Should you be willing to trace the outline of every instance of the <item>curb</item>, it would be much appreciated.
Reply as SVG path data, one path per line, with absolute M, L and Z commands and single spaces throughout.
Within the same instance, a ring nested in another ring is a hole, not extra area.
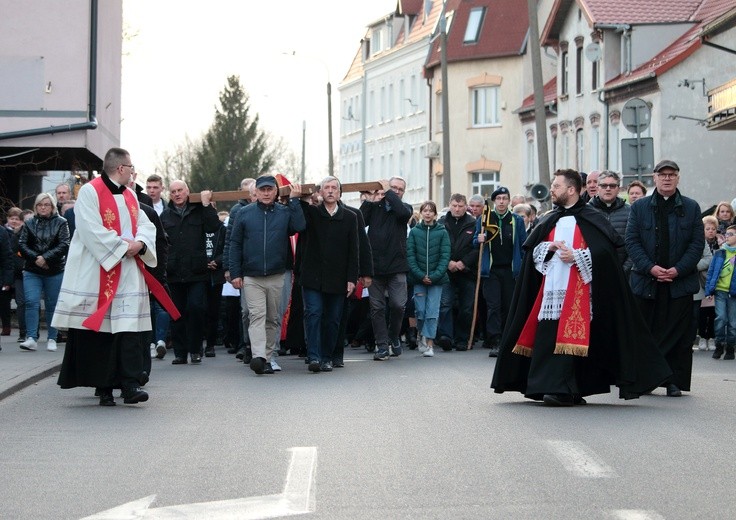
M 18 382 L 6 389 L 0 391 L 0 401 L 1 401 L 17 392 L 30 386 L 58 372 L 61 367 L 61 361 L 59 363 L 33 374 L 29 377 Z

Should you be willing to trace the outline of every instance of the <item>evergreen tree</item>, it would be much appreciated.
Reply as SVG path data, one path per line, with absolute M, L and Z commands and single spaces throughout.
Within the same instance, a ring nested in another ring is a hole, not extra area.
M 194 192 L 206 189 L 218 191 L 237 189 L 243 177 L 256 177 L 261 173 L 272 168 L 274 161 L 274 152 L 270 149 L 268 135 L 258 128 L 259 116 L 249 117 L 248 95 L 242 87 L 238 76 L 229 76 L 227 80 L 227 85 L 219 96 L 220 106 L 216 108 L 215 120 L 203 138 L 200 146 L 196 149 L 192 163 L 189 187 Z

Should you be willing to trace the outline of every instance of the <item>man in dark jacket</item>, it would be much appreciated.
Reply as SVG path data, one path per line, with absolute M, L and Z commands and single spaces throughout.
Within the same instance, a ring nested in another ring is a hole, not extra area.
M 704 246 L 704 231 L 698 202 L 682 195 L 678 189 L 680 170 L 674 161 L 662 160 L 654 168 L 655 189 L 652 195 L 641 198 L 632 205 L 626 232 L 626 248 L 633 264 L 630 280 L 632 290 L 652 334 L 673 373 L 666 385 L 668 396 L 680 396 L 682 391 L 690 391 L 692 364 L 692 341 L 690 328 L 692 321 L 692 295 L 698 293 L 700 286 L 697 268 Z
M 320 183 L 321 204 L 314 206 L 303 202 L 302 207 L 306 221 L 306 237 L 301 258 L 300 272 L 304 309 L 304 322 L 309 364 L 308 369 L 312 372 L 331 371 L 334 351 L 346 297 L 354 291 L 359 272 L 357 219 L 354 213 L 339 204 L 340 184 L 336 177 L 328 176 Z
M 300 202 L 301 186 L 295 183 L 290 185 L 290 199 L 287 205 L 277 204 L 278 186 L 275 177 L 271 175 L 262 175 L 255 180 L 257 202 L 244 207 L 235 218 L 234 227 L 230 235 L 229 268 L 232 286 L 237 289 L 244 288 L 250 318 L 249 331 L 253 359 L 249 363 L 250 367 L 256 374 L 273 373 L 270 361 L 280 330 L 278 313 L 284 281 L 284 273 L 289 266 L 290 236 L 304 230 L 306 225 Z
M 630 205 L 620 197 L 618 197 L 620 189 L 620 177 L 618 173 L 607 170 L 600 173 L 597 185 L 597 194 L 588 203 L 597 210 L 601 211 L 619 235 L 624 239 L 626 235 L 626 228 L 630 211 Z M 624 269 L 625 274 L 628 276 L 631 269 L 631 262 L 624 246 L 617 250 L 618 256 Z
M 185 181 L 177 180 L 170 184 L 170 200 L 168 206 L 161 214 L 161 221 L 169 239 L 170 245 L 167 267 L 167 277 L 173 300 L 182 315 L 180 320 L 171 323 L 171 333 L 175 356 L 172 364 L 187 364 L 187 353 L 192 363 L 197 364 L 201 362 L 201 352 L 205 321 L 207 285 L 210 276 L 207 266 L 208 262 L 205 247 L 205 233 L 216 231 L 221 225 L 215 209 L 210 203 L 211 191 L 201 191 L 201 203 L 189 203 L 189 189 Z
M 408 268 L 406 253 L 406 243 L 408 224 L 413 212 L 411 206 L 401 201 L 406 189 L 406 181 L 400 177 L 393 177 L 388 180 L 381 180 L 382 190 L 363 202 L 360 209 L 363 214 L 373 254 L 374 268 L 374 277 L 371 285 L 368 289 L 371 309 L 371 318 L 376 344 L 375 360 L 382 361 L 401 354 L 400 332 L 407 298 L 407 286 L 406 275 Z M 386 324 L 386 293 L 388 293 L 389 325 Z
M 448 267 L 449 283 L 443 285 L 437 334 L 440 347 L 448 352 L 454 347 L 459 351 L 467 350 L 474 306 L 476 273 L 478 253 L 473 244 L 476 219 L 467 212 L 467 198 L 461 194 L 453 194 L 449 202 L 450 211 L 441 221 L 450 236 L 451 256 Z M 457 312 L 453 318 L 453 308 L 457 301 Z

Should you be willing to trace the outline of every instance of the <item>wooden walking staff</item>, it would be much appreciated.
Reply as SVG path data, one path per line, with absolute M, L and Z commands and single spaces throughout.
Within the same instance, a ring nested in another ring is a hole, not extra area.
M 491 223 L 491 218 L 492 210 L 488 200 L 486 200 L 481 218 L 481 224 L 482 232 L 486 233 L 485 240 L 480 245 L 478 257 L 477 275 L 473 311 L 473 316 L 471 326 L 470 335 L 468 341 L 468 350 L 472 349 L 477 318 L 478 299 L 481 279 L 481 266 L 483 250 L 484 246 L 497 236 L 500 230 L 498 225 Z
M 370 182 L 350 183 L 342 184 L 342 192 L 368 192 L 383 189 L 381 183 L 377 181 L 368 181 Z M 245 192 L 238 190 L 234 191 L 227 191 L 213 192 L 211 201 L 236 201 L 245 197 Z M 302 196 L 307 196 L 319 191 L 319 185 L 311 184 L 304 184 L 302 187 Z M 279 196 L 288 196 L 291 190 L 289 185 L 279 187 Z M 189 196 L 189 202 L 197 203 L 201 201 L 200 194 L 191 192 Z

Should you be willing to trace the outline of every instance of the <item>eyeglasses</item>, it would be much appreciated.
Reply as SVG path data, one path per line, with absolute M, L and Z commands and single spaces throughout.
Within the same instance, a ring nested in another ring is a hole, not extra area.
M 657 172 L 657 175 L 662 178 L 665 179 L 674 178 L 678 176 L 678 173 L 665 173 Z
M 727 232 L 723 235 L 726 237 L 729 237 L 736 236 L 736 233 L 732 232 Z
M 620 186 L 617 184 L 598 184 L 598 187 L 602 189 L 612 189 L 617 188 Z
M 405 192 L 405 188 L 397 186 L 389 186 L 392 190 L 400 192 Z
M 36 204 L 36 207 L 52 207 L 52 204 L 50 203 L 40 203 Z
M 131 169 L 131 171 L 135 171 L 135 168 L 133 164 L 122 164 L 119 166 L 128 167 Z

